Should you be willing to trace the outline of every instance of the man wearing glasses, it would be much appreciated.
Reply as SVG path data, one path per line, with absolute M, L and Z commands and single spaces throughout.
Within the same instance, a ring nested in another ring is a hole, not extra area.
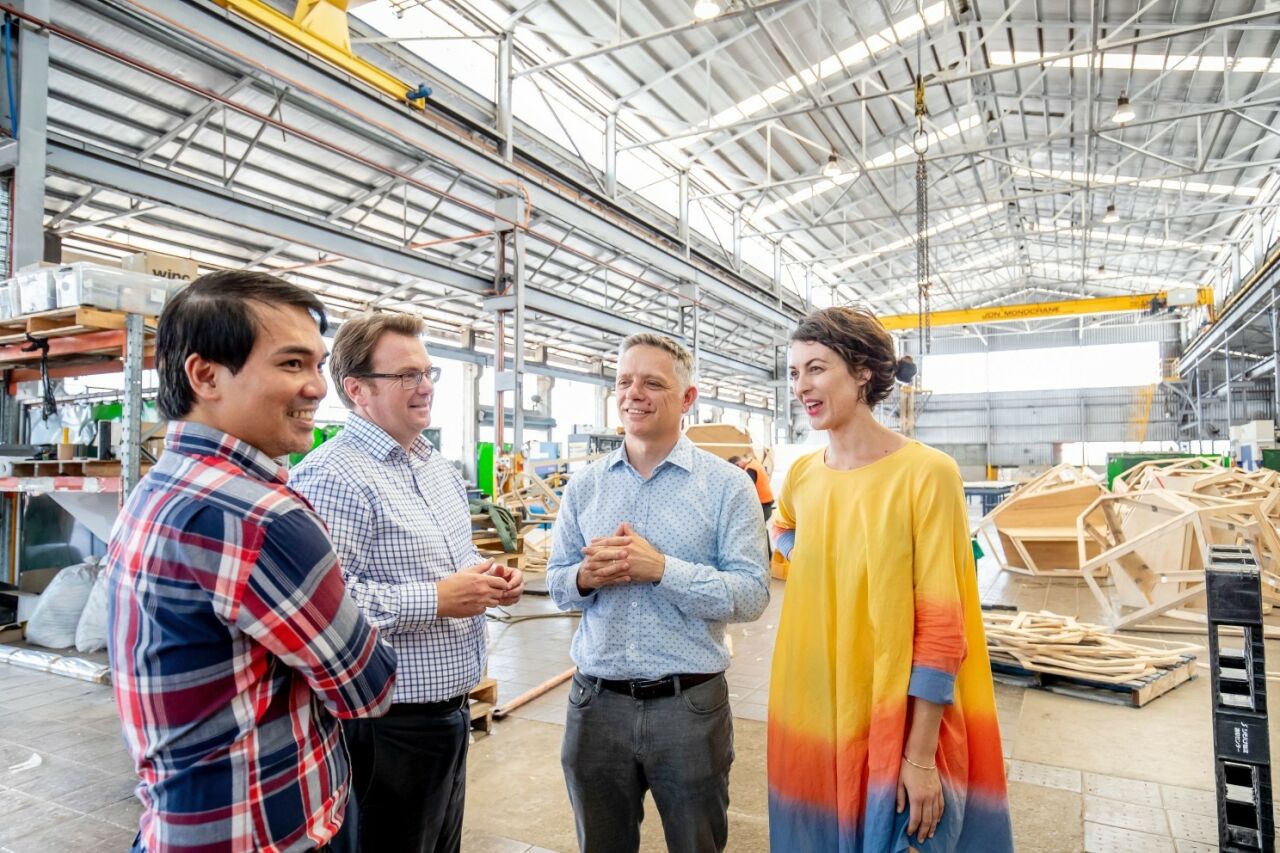
M 310 501 L 328 525 L 350 595 L 399 655 L 398 678 L 391 709 L 385 717 L 345 726 L 357 802 L 357 828 L 361 850 L 449 853 L 460 850 L 469 728 L 468 694 L 482 677 L 485 655 L 485 609 L 518 601 L 523 589 L 522 573 L 482 560 L 472 544 L 470 518 L 463 482 L 453 466 L 423 438 L 440 369 L 431 365 L 422 339 L 422 320 L 401 314 L 367 314 L 344 322 L 335 339 L 329 365 L 338 393 L 350 412 L 344 431 L 308 455 L 293 471 L 289 485 Z

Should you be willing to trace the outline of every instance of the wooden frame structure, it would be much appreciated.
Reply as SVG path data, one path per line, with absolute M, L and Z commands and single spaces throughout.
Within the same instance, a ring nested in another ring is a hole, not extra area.
M 978 523 L 974 533 L 986 539 L 987 549 L 1005 570 L 1026 575 L 1054 577 L 1079 577 L 1082 561 L 1098 554 L 1097 548 L 1086 549 L 1084 556 L 1080 556 L 1076 522 L 1082 511 L 1107 492 L 1099 479 L 1090 469 L 1059 464 L 1020 487 Z M 1101 524 L 1101 515 L 1091 520 Z M 993 530 L 999 545 L 992 538 Z
M 1203 623 L 1204 568 L 1208 561 L 1210 544 L 1250 545 L 1257 554 L 1262 571 L 1264 602 L 1280 604 L 1280 538 L 1271 519 L 1264 515 L 1258 501 L 1233 499 L 1204 493 L 1153 489 L 1100 496 L 1077 519 L 1079 557 L 1082 575 L 1112 628 L 1119 630 L 1143 626 L 1150 630 L 1179 630 L 1147 624 L 1161 615 Z M 1099 583 L 1099 577 L 1111 580 L 1114 592 L 1109 596 Z M 1092 548 L 1100 551 L 1095 557 L 1087 556 Z M 1203 626 L 1181 630 L 1203 631 Z

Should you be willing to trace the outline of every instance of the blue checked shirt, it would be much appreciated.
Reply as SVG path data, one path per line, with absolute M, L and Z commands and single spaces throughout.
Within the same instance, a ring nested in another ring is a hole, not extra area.
M 485 660 L 485 617 L 437 618 L 437 582 L 482 560 L 472 543 L 469 509 L 461 477 L 449 462 L 420 436 L 407 452 L 381 428 L 352 412 L 343 431 L 306 456 L 291 473 L 290 486 L 310 501 L 328 526 L 350 595 L 399 655 L 399 669 L 393 702 L 418 703 L 441 701 L 469 692 L 480 680 Z
M 582 673 L 610 679 L 651 679 L 671 674 L 722 672 L 730 665 L 723 633 L 726 623 L 755 621 L 769 604 L 768 559 L 764 525 L 755 488 L 744 471 L 696 447 L 683 436 L 646 482 L 630 464 L 624 446 L 571 477 L 557 515 L 547 577 L 549 593 L 560 609 L 582 609 L 582 620 L 572 642 L 572 656 Z M 580 596 L 576 583 L 584 546 L 596 537 L 612 536 L 624 520 L 667 557 L 661 582 L 613 585 Z

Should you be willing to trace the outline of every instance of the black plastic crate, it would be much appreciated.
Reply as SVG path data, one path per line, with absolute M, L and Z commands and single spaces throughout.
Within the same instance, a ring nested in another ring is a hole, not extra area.
M 1225 853 L 1275 853 L 1273 816 L 1260 572 L 1251 549 L 1239 546 L 1212 546 L 1206 574 L 1209 656 L 1220 849 Z

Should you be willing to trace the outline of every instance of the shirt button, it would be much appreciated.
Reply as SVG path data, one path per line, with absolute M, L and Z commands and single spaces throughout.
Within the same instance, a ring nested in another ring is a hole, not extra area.
M 631 604 L 632 608 L 634 608 L 638 607 L 638 602 L 634 601 Z

